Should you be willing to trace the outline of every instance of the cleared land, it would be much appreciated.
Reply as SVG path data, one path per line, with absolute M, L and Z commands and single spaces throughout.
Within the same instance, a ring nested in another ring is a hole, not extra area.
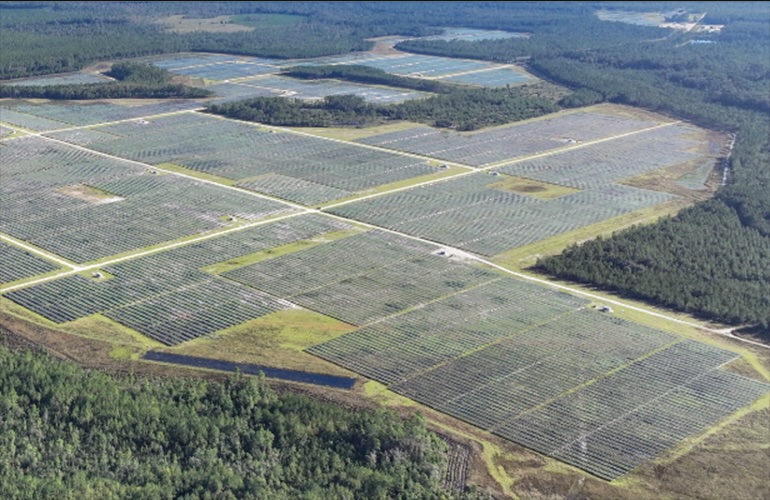
M 238 186 L 265 194 L 309 205 L 344 197 L 379 186 L 441 171 L 439 167 L 413 157 L 311 136 L 281 132 L 195 113 L 184 113 L 146 120 L 124 122 L 90 129 L 50 134 L 53 138 L 83 142 L 88 140 L 88 148 L 153 165 L 172 163 L 192 171 L 238 181 Z
M 572 299 L 558 305 L 559 297 L 536 297 L 521 284 L 498 281 L 372 327 L 365 328 L 310 348 L 310 352 L 386 384 L 396 392 L 520 444 L 567 462 L 602 478 L 612 480 L 768 393 L 770 385 L 717 369 L 737 357 L 736 353 L 644 327 L 585 308 Z M 498 307 L 490 319 L 490 303 Z M 518 296 L 509 293 L 519 287 Z
M 26 250 L 10 239 L 0 244 L 0 257 L 13 265 L 0 270 L 0 281 L 14 283 L 3 296 L 4 307 L 46 325 L 99 327 L 99 338 L 121 337 L 110 355 L 124 359 L 163 344 L 164 352 L 346 375 L 352 371 L 386 385 L 403 402 L 406 397 L 606 479 L 614 479 L 769 393 L 769 384 L 719 369 L 737 354 L 590 309 L 587 300 L 502 275 L 455 249 L 492 255 L 674 199 L 674 195 L 622 184 L 659 171 L 702 165 L 688 182 L 697 188 L 721 149 L 717 145 L 704 154 L 700 131 L 649 115 L 584 110 L 469 134 L 446 133 L 420 126 L 362 138 L 357 144 L 229 121 L 186 111 L 196 103 L 126 105 L 64 105 L 3 103 L 3 121 L 28 129 L 51 132 L 46 137 L 3 135 L 0 230 L 30 244 Z M 204 54 L 157 59 L 156 64 L 199 75 L 239 75 L 270 66 L 270 61 Z M 420 57 L 370 57 L 373 62 L 405 75 L 420 71 L 442 77 L 494 75 L 503 69 Z M 263 193 L 312 207 L 345 198 L 330 210 L 335 218 L 254 194 Z M 348 219 L 355 219 L 391 230 L 354 227 Z M 443 168 L 444 160 L 481 168 Z M 337 63 L 360 62 L 360 55 L 336 58 Z M 57 255 L 86 266 L 48 261 Z M 319 317 L 327 319 L 316 331 L 307 322 Z M 175 173 L 194 173 L 209 182 Z M 425 176 L 447 174 L 443 181 Z
M 494 40 L 512 38 L 524 38 L 530 36 L 524 33 L 495 30 L 485 30 L 465 28 L 448 27 L 444 28 L 444 32 L 439 35 L 434 35 L 426 37 L 422 37 L 423 40 L 460 40 L 467 41 Z
M 0 229 L 10 235 L 76 262 L 81 263 L 224 227 L 228 224 L 226 217 L 233 216 L 246 220 L 255 220 L 287 210 L 287 205 L 238 193 L 226 193 L 219 187 L 184 178 L 150 173 L 140 166 L 121 160 L 109 158 L 35 137 L 25 137 L 0 145 L 5 164 L 2 171 Z M 71 189 L 61 189 L 77 184 L 86 185 L 113 196 L 110 203 L 94 203 Z
M 492 188 L 501 177 L 482 173 L 478 173 L 458 178 L 331 208 L 332 213 L 388 228 L 488 256 L 564 233 L 649 206 L 660 204 L 673 198 L 670 194 L 618 185 L 609 185 L 549 199 L 545 199 Z
M 333 220 L 311 215 L 238 231 L 219 237 L 105 267 L 103 271 L 109 279 L 73 275 L 7 293 L 6 297 L 56 323 L 66 322 L 100 313 L 167 345 L 171 345 L 236 325 L 287 307 L 291 304 L 200 270 L 213 264 L 344 228 L 345 224 Z

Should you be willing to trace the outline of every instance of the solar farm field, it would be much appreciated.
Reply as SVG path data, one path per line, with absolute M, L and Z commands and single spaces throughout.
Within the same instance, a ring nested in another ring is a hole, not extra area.
M 471 85 L 489 87 L 502 87 L 508 85 L 513 85 L 531 81 L 533 77 L 526 73 L 509 68 L 498 68 L 494 69 L 484 70 L 459 74 L 442 78 L 443 81 Z
M 252 86 L 246 86 L 239 83 L 226 83 L 222 82 L 209 85 L 205 88 L 215 93 L 217 97 L 210 100 L 211 104 L 219 104 L 253 98 L 260 97 L 275 97 L 277 93 L 272 89 L 264 88 L 260 88 Z
M 491 256 L 643 209 L 676 200 L 677 195 L 621 184 L 640 175 L 698 163 L 706 177 L 718 160 L 719 148 L 717 143 L 705 147 L 704 131 L 683 123 L 657 121 L 653 118 L 636 118 L 614 114 L 580 111 L 470 134 L 446 132 L 427 127 L 420 127 L 362 138 L 359 142 L 458 162 L 480 168 L 478 172 L 418 186 L 402 191 L 331 206 L 332 213 L 484 255 Z M 548 197 L 538 197 L 537 191 L 547 190 L 548 186 L 568 189 Z M 527 179 L 540 183 L 516 191 L 513 180 L 526 185 Z M 704 178 L 702 174 L 699 182 L 690 182 L 694 189 L 703 189 Z
M 477 86 L 494 87 L 520 83 L 535 79 L 519 67 L 492 63 L 413 54 L 379 55 L 363 53 L 365 54 L 333 56 L 309 60 L 289 61 L 286 66 L 327 64 L 328 65 L 340 65 L 353 64 L 373 67 L 397 75 L 446 81 Z M 498 39 L 516 37 L 514 33 L 479 30 L 464 30 L 458 29 L 456 34 L 448 35 L 454 39 Z M 473 35 L 485 31 L 477 37 Z
M 687 137 L 696 129 L 687 125 L 680 124 L 664 128 L 660 128 L 583 148 L 573 150 L 511 165 L 500 169 L 504 173 L 582 189 L 589 189 L 613 183 L 631 177 L 691 160 L 697 156 L 691 150 L 698 142 Z
M 0 125 L 0 139 L 7 137 L 14 134 L 14 130 L 7 127 L 4 127 Z
M 587 301 L 568 295 L 555 293 L 543 288 L 508 278 L 500 278 L 433 302 L 422 307 L 360 329 L 326 343 L 311 347 L 308 351 L 316 355 L 349 368 L 370 378 L 389 384 L 397 383 L 463 354 L 506 337 L 516 332 L 585 306 Z
M 285 132 L 277 133 L 254 126 L 199 114 L 187 113 L 134 122 L 128 122 L 88 129 L 88 139 L 77 137 L 76 141 L 88 140 L 88 148 L 153 165 L 171 163 L 199 172 L 237 181 L 247 189 L 301 203 L 317 203 L 343 197 L 378 186 L 438 172 L 438 167 L 429 165 L 427 161 L 407 156 L 310 136 Z M 63 132 L 50 137 L 68 140 L 70 132 Z
M 469 134 L 444 131 L 426 126 L 368 137 L 357 142 L 429 156 L 473 166 L 480 167 L 527 155 L 542 153 L 580 142 L 595 141 L 649 128 L 661 124 L 657 122 L 615 116 L 594 112 L 577 112 L 566 114 L 559 114 L 521 124 L 517 124 Z
M 37 78 L 12 81 L 3 84 L 13 86 L 38 86 L 61 85 L 86 84 L 93 83 L 103 83 L 110 80 L 96 75 L 85 73 L 74 73 L 72 74 Z
M 114 121 L 125 120 L 147 116 L 196 109 L 202 107 L 197 102 L 180 100 L 128 106 L 104 102 L 98 102 L 78 104 L 66 103 L 55 103 L 33 104 L 22 101 L 11 101 L 0 104 L 0 121 L 16 126 L 37 131 L 49 131 L 77 126 L 83 126 Z
M 379 320 L 398 312 L 495 279 L 498 274 L 435 254 L 437 250 L 435 246 L 385 232 L 375 231 L 337 240 L 305 250 L 266 260 L 224 273 L 225 277 L 351 324 L 360 325 Z
M 360 64 L 384 70 L 386 72 L 404 76 L 434 78 L 474 70 L 495 67 L 491 64 L 483 62 L 462 60 L 430 56 L 407 54 L 408 55 L 389 56 L 376 59 L 370 59 L 357 62 L 352 60 L 350 63 Z
M 101 313 L 164 344 L 172 345 L 262 316 L 276 310 L 291 307 L 290 303 L 200 270 L 210 265 L 349 227 L 343 223 L 320 216 L 308 215 L 230 232 L 218 237 L 191 243 L 166 251 L 105 266 L 97 272 L 105 277 L 97 278 L 76 274 L 7 293 L 6 297 L 56 323 L 68 322 L 97 313 Z
M 267 76 L 260 78 L 241 80 L 236 84 L 230 84 L 225 87 L 226 84 L 215 85 L 207 88 L 218 93 L 229 94 L 225 96 L 225 100 L 230 100 L 232 95 L 238 95 L 241 99 L 264 96 L 280 96 L 308 100 L 317 100 L 327 96 L 349 94 L 357 95 L 372 103 L 388 104 L 401 102 L 412 99 L 427 97 L 429 95 L 422 92 L 396 88 L 382 87 L 332 80 L 304 80 L 278 76 Z
M 168 70 L 173 72 L 174 70 L 193 66 L 199 66 L 217 63 L 228 62 L 234 62 L 241 59 L 237 57 L 228 55 L 214 54 L 195 53 L 193 54 L 182 54 L 166 55 L 145 59 L 154 65 Z
M 239 61 L 233 62 L 228 61 L 213 64 L 193 66 L 182 68 L 173 69 L 172 71 L 177 74 L 211 80 L 219 81 L 250 77 L 278 72 L 280 68 L 273 66 L 257 64 Z
M 492 261 L 508 250 L 551 238 L 543 247 L 594 230 L 594 223 L 625 224 L 624 214 L 646 218 L 651 207 L 685 205 L 684 189 L 699 190 L 724 151 L 719 135 L 641 111 L 602 105 L 468 134 L 405 124 L 383 128 L 390 133 L 353 133 L 358 143 L 321 137 L 306 132 L 238 122 L 196 112 L 197 102 L 180 101 L 132 106 L 110 103 L 67 105 L 5 101 L 0 129 L 0 305 L 12 314 L 24 307 L 29 320 L 64 332 L 99 323 L 109 333 L 130 334 L 135 357 L 160 342 L 172 356 L 186 345 L 226 364 L 239 346 L 250 352 L 264 349 L 268 367 L 321 367 L 378 382 L 352 391 L 387 390 L 457 419 L 608 480 L 619 477 L 770 394 L 770 384 L 742 376 L 723 366 L 739 357 L 724 341 L 699 342 L 694 328 L 682 333 L 656 313 L 662 330 L 630 321 L 632 309 L 602 312 L 579 289 L 565 293 L 528 280 Z M 303 82 L 260 73 L 280 68 L 274 61 L 209 54 L 153 57 L 154 64 L 184 74 L 227 83 L 211 85 L 228 99 L 261 92 L 309 98 L 352 91 L 373 100 L 399 99 L 392 90 L 332 82 Z M 513 67 L 412 55 L 349 54 L 325 59 L 334 64 L 365 63 L 397 73 L 449 79 L 475 85 L 514 85 L 518 74 Z M 653 176 L 673 172 L 666 180 L 684 187 L 667 192 L 641 188 L 640 176 Z M 486 35 L 478 30 L 457 30 L 446 35 L 472 39 Z M 41 132 L 16 133 L 12 126 Z
M 700 431 L 770 392 L 770 385 L 717 369 L 738 356 L 732 352 L 644 327 L 585 308 L 578 299 L 558 297 L 556 292 L 526 289 L 538 287 L 502 279 L 310 348 L 309 352 L 386 384 L 394 391 L 498 435 L 581 468 L 610 481 L 663 452 L 686 437 Z
M 606 185 L 547 200 L 493 188 L 500 177 L 480 172 L 460 178 L 439 182 L 331 208 L 332 213 L 384 227 L 488 256 L 574 230 L 591 224 L 673 199 L 669 194 L 619 185 Z
M 20 248 L 0 241 L 0 262 L 2 262 L 0 269 L 0 284 L 7 283 L 55 270 L 61 267 Z
M 142 166 L 35 137 L 23 137 L 0 145 L 3 158 L 1 194 L 0 229 L 6 233 L 75 262 L 81 263 L 223 227 L 229 223 L 222 218 L 234 216 L 247 220 L 254 220 L 288 210 L 287 205 L 242 193 L 226 193 L 220 187 L 189 179 L 148 173 Z

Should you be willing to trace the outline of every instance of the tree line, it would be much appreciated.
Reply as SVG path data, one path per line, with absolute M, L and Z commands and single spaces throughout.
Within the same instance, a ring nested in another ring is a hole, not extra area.
M 448 92 L 421 99 L 415 99 L 396 104 L 378 104 L 366 102 L 362 97 L 354 95 L 334 95 L 316 101 L 278 97 L 262 97 L 222 104 L 209 105 L 205 111 L 233 118 L 281 126 L 316 127 L 362 127 L 375 125 L 394 120 L 404 120 L 424 123 L 436 127 L 467 131 L 532 118 L 557 111 L 560 107 L 553 100 L 530 93 L 526 86 L 508 88 L 458 88 Z
M 213 92 L 203 88 L 194 87 L 170 82 L 172 76 L 167 70 L 145 63 L 127 62 L 115 63 L 105 75 L 114 78 L 114 81 L 80 84 L 48 85 L 0 85 L 0 98 L 36 98 L 66 100 L 82 100 L 120 98 L 200 98 L 212 96 Z
M 282 71 L 283 76 L 309 80 L 328 79 L 334 79 L 373 85 L 381 85 L 433 93 L 447 93 L 458 89 L 458 85 L 439 81 L 401 76 L 389 73 L 381 69 L 362 65 L 327 65 L 313 66 L 308 65 L 304 66 L 295 66 Z
M 231 498 L 314 499 L 332 498 L 413 499 L 453 498 L 439 487 L 446 467 L 446 445 L 426 428 L 424 419 L 418 415 L 405 419 L 387 410 L 353 410 L 292 394 L 278 394 L 254 377 L 232 376 L 221 382 L 179 378 L 163 379 L 112 376 L 96 371 L 86 371 L 69 362 L 55 360 L 42 353 L 12 351 L 1 344 L 4 333 L 0 332 L 0 488 L 3 498 L 25 499 L 54 498 Z M 480 498 L 472 490 L 461 498 Z

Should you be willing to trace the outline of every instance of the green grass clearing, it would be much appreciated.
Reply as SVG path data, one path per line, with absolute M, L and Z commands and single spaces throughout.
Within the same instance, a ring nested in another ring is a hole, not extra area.
M 355 227 L 353 228 L 330 232 L 311 239 L 298 241 L 277 247 L 271 248 L 225 261 L 202 268 L 203 271 L 213 274 L 220 274 L 268 259 L 308 249 L 325 243 L 357 234 L 363 231 L 361 228 Z
M 182 15 L 172 15 L 157 20 L 156 22 L 166 27 L 166 31 L 177 33 L 188 33 L 201 31 L 205 32 L 222 33 L 229 33 L 247 31 L 253 31 L 255 28 L 244 23 L 235 22 L 231 19 L 235 16 L 226 15 L 209 18 L 189 18 Z
M 38 325 L 67 334 L 85 338 L 108 342 L 115 345 L 115 349 L 122 348 L 126 352 L 131 351 L 132 356 L 136 358 L 140 352 L 152 348 L 162 347 L 161 344 L 100 314 L 96 314 L 66 323 L 57 324 L 38 314 L 15 303 L 4 297 L 0 297 L 0 311 L 4 312 Z
M 691 204 L 691 200 L 675 199 L 668 202 L 656 205 L 608 219 L 568 232 L 564 233 L 501 253 L 492 257 L 493 261 L 512 270 L 519 271 L 525 270 L 535 264 L 538 258 L 560 253 L 567 247 L 574 243 L 579 243 L 601 236 L 608 236 L 615 232 L 637 224 L 650 224 L 667 215 L 673 215 Z
M 333 128 L 311 127 L 298 127 L 286 128 L 289 130 L 316 135 L 322 137 L 346 141 L 352 141 L 380 134 L 401 131 L 425 125 L 419 123 L 402 121 L 364 128 Z
M 134 330 L 124 326 L 107 317 L 100 314 L 95 314 L 87 317 L 80 318 L 70 322 L 59 325 L 57 325 L 57 329 L 66 333 L 108 342 L 115 344 L 116 348 L 121 346 L 136 348 L 135 353 L 153 348 L 157 348 L 162 346 L 162 344 Z
M 183 174 L 203 180 L 214 182 L 226 186 L 232 186 L 240 181 L 209 174 L 190 169 L 173 163 L 163 163 L 156 165 L 156 168 L 166 170 L 171 172 Z
M 502 175 L 502 180 L 488 185 L 489 188 L 521 194 L 545 200 L 554 199 L 581 191 L 577 189 L 524 178 L 515 176 Z
M 315 312 L 298 308 L 279 311 L 218 332 L 212 336 L 198 338 L 171 348 L 163 348 L 166 352 L 224 360 L 240 363 L 249 363 L 294 370 L 316 372 L 358 378 L 356 374 L 304 352 L 307 347 L 330 340 L 356 329 L 354 326 Z

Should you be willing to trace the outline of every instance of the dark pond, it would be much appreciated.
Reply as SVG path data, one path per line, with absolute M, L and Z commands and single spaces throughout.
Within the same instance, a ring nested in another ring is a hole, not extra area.
M 257 376 L 260 372 L 264 373 L 265 377 L 317 385 L 341 389 L 351 389 L 355 383 L 355 379 L 351 378 L 323 374 L 281 369 L 250 364 L 245 364 L 162 352 L 148 351 L 142 358 L 143 360 L 152 361 L 231 372 L 238 370 L 245 374 Z

